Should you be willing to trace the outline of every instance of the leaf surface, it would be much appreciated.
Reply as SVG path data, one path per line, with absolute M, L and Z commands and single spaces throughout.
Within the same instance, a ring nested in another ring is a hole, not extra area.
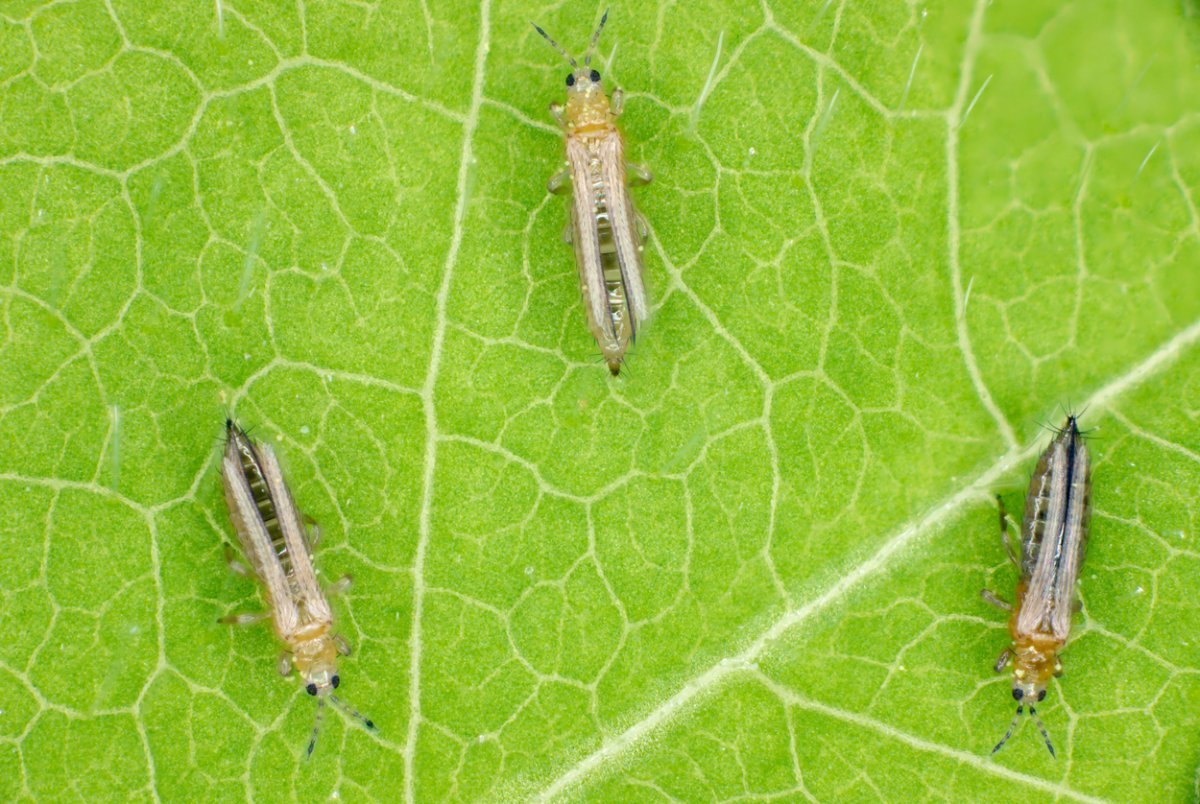
M 629 154 L 656 174 L 633 194 L 652 229 L 645 265 L 654 310 L 624 377 L 614 382 L 595 358 L 562 230 L 567 204 L 544 190 L 563 153 L 545 105 L 563 97 L 566 66 L 527 24 L 532 18 L 577 54 L 595 25 L 592 8 L 417 3 L 11 1 L 0 14 L 0 551 L 0 798 L 551 800 L 1035 798 L 1191 800 L 1200 795 L 1200 552 L 1198 540 L 1200 351 L 1200 34 L 1194 2 L 698 3 L 613 7 L 595 64 L 625 91 Z M 276 676 L 270 629 L 227 629 L 216 618 L 261 605 L 252 584 L 224 571 L 221 544 L 231 538 L 216 472 L 225 411 L 277 446 L 300 506 L 322 525 L 321 574 L 356 581 L 335 607 L 355 654 L 341 664 L 345 697 L 379 724 L 377 735 L 332 712 L 311 762 L 302 758 L 314 710 L 299 684 Z M 1015 579 L 995 536 L 994 492 L 1019 512 L 1025 477 L 1063 407 L 1082 409 L 1096 455 L 1093 532 L 1074 638 L 1042 715 L 1060 753 L 1053 761 L 1028 722 L 1000 755 L 987 755 L 1012 715 L 1007 681 L 989 670 L 1007 638 L 1002 617 L 977 597 L 983 585 L 1009 597 Z

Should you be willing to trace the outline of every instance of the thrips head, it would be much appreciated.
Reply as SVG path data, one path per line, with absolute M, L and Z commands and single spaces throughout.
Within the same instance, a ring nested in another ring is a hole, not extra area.
M 599 88 L 601 81 L 601 75 L 598 70 L 585 67 L 580 69 L 578 68 L 566 76 L 566 84 L 569 92 L 586 92 L 595 87 Z
M 327 670 L 323 670 L 319 672 L 310 674 L 305 677 L 305 690 L 310 696 L 319 697 L 329 694 L 332 690 L 337 689 L 340 685 L 340 678 L 335 672 L 331 672 Z
M 1043 684 L 1024 682 L 1014 678 L 1012 690 L 1012 697 L 1020 704 L 1026 706 L 1035 706 L 1045 699 L 1047 693 L 1046 686 Z

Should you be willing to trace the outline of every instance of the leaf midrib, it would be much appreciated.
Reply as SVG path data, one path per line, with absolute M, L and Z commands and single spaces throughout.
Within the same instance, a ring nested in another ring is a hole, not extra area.
M 463 142 L 458 175 L 452 236 L 435 302 L 435 319 L 428 371 L 420 392 L 426 426 L 425 453 L 417 542 L 413 562 L 412 623 L 410 632 L 409 705 L 408 732 L 403 746 L 405 801 L 414 801 L 417 735 L 421 724 L 421 657 L 425 559 L 430 539 L 438 443 L 437 407 L 434 395 L 438 377 L 447 327 L 447 309 L 452 277 L 463 238 L 468 204 L 468 186 L 475 134 L 482 106 L 490 30 L 491 0 L 482 0 L 480 4 L 480 35 L 475 56 L 471 102 L 463 126 Z

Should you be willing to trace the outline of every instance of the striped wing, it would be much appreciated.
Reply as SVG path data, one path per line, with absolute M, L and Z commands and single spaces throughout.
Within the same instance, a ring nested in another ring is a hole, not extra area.
M 593 180 L 590 169 L 591 155 L 585 143 L 578 138 L 568 138 L 566 151 L 573 184 L 573 203 L 572 208 L 573 240 L 584 302 L 593 336 L 602 345 L 612 343 L 616 340 L 602 269 L 600 239 L 596 219 Z
M 291 563 L 291 575 L 290 584 L 296 605 L 304 608 L 311 619 L 332 622 L 332 613 L 317 580 L 311 560 L 311 554 L 304 527 L 303 519 L 285 482 L 277 459 L 269 444 L 258 444 L 261 468 L 272 499 L 275 503 L 279 522 Z
M 1074 597 L 1074 588 L 1080 573 L 1087 545 L 1090 513 L 1089 481 L 1090 471 L 1090 456 L 1085 446 L 1078 440 L 1068 482 L 1069 495 L 1064 520 L 1064 544 L 1053 590 L 1053 597 L 1057 604 L 1051 613 L 1051 625 L 1056 636 L 1065 640 L 1069 634 Z
M 637 230 L 635 209 L 629 194 L 626 180 L 624 146 L 620 133 L 614 129 L 601 142 L 600 147 L 602 175 L 607 194 L 610 218 L 617 255 L 632 321 L 632 327 L 636 332 L 636 325 L 647 318 L 648 310 L 644 286 L 641 255 L 641 238 Z
M 1022 576 L 1028 577 L 1033 575 L 1036 570 L 1041 544 L 1046 531 L 1046 522 L 1051 494 L 1052 463 L 1053 449 L 1047 449 L 1040 457 L 1031 479 L 1025 500 L 1025 507 L 1021 535 L 1021 568 Z
M 1069 623 L 1070 598 L 1059 600 L 1054 597 L 1059 581 L 1060 562 L 1063 556 L 1064 526 L 1067 516 L 1068 453 L 1064 445 L 1056 440 L 1048 450 L 1049 458 L 1041 480 L 1047 485 L 1045 520 L 1042 526 L 1040 544 L 1026 535 L 1025 539 L 1038 547 L 1036 561 L 1023 599 L 1017 625 L 1017 633 L 1024 634 L 1046 632 L 1058 615 L 1056 610 L 1065 606 Z
M 287 578 L 277 557 L 270 537 L 256 504 L 243 468 L 237 441 L 231 437 L 227 445 L 222 465 L 222 476 L 225 495 L 232 521 L 244 555 L 250 563 L 266 592 L 276 630 L 280 634 L 290 633 L 298 627 L 299 613 L 292 596 Z

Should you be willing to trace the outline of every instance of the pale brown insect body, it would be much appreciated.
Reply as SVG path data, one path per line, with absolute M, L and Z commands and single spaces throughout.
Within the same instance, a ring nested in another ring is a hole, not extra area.
M 251 574 L 260 582 L 269 612 L 236 615 L 221 619 L 230 624 L 251 624 L 270 617 L 276 635 L 286 647 L 279 660 L 280 674 L 289 675 L 293 668 L 304 682 L 306 691 L 319 700 L 318 717 L 307 751 L 313 753 L 326 697 L 371 730 L 375 725 L 331 693 L 341 684 L 335 665 L 339 654 L 348 656 L 350 649 L 346 641 L 334 632 L 333 614 L 313 568 L 309 532 L 283 477 L 279 462 L 269 444 L 254 442 L 245 431 L 228 419 L 226 425 L 227 442 L 222 464 L 222 481 L 231 519 L 249 569 L 237 562 L 228 546 L 225 554 L 231 567 L 240 574 Z M 330 592 L 342 591 L 351 583 L 347 575 Z
M 551 193 L 565 192 L 569 184 L 574 194 L 567 239 L 573 244 L 589 327 L 613 376 L 618 375 L 625 355 L 636 337 L 638 326 L 649 316 L 642 268 L 642 250 L 648 228 L 629 198 L 627 169 L 640 184 L 652 180 L 647 169 L 627 163 L 623 138 L 615 123 L 622 110 L 623 94 L 615 88 L 611 100 L 602 87 L 600 72 L 590 68 L 591 55 L 607 19 L 606 11 L 594 34 L 582 67 L 539 27 L 533 26 L 568 62 L 573 70 L 567 77 L 567 104 L 552 104 L 549 110 L 566 135 L 566 168 L 551 178 L 547 186 Z
M 1022 525 L 1020 560 L 1014 555 L 1007 537 L 1007 518 L 1001 501 L 1000 510 L 1002 541 L 1011 560 L 1020 567 L 1021 576 L 1017 586 L 1015 603 L 1011 606 L 985 589 L 982 594 L 986 601 L 1012 612 L 1009 621 L 1011 644 L 1001 654 L 994 667 L 998 673 L 1011 660 L 1013 667 L 1012 695 L 1019 704 L 1011 726 L 992 752 L 998 751 L 1011 736 L 1026 705 L 1038 726 L 1052 756 L 1055 752 L 1048 735 L 1036 712 L 1036 705 L 1045 698 L 1050 677 L 1063 675 L 1059 656 L 1069 637 L 1072 616 L 1078 605 L 1075 591 L 1087 545 L 1090 515 L 1090 455 L 1073 415 L 1061 430 L 1041 456 L 1030 481 Z

